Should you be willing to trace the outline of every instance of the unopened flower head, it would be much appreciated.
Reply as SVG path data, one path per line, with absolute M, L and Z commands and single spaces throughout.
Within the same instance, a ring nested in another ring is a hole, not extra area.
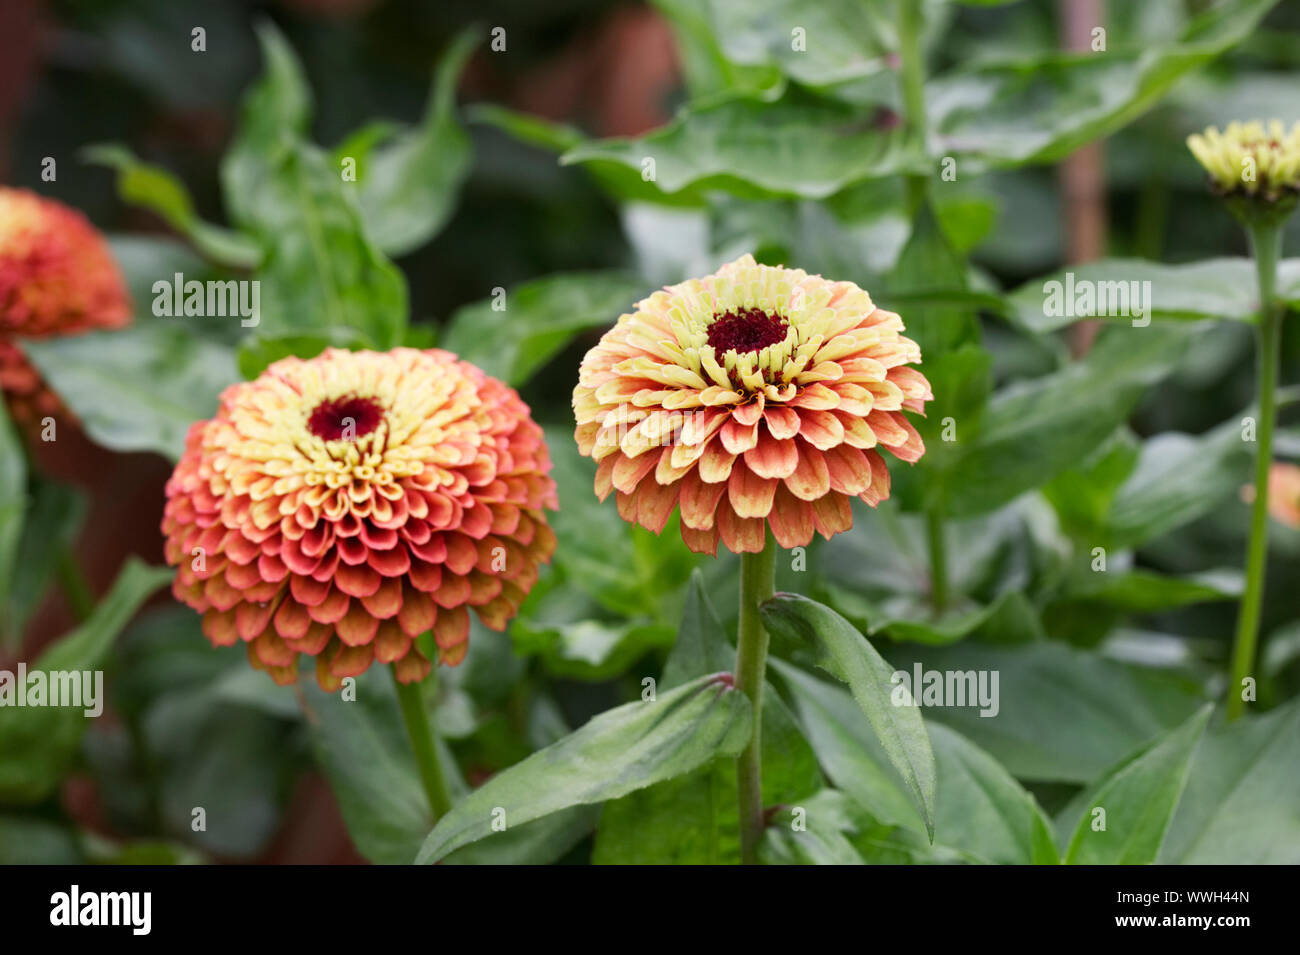
M 284 684 L 296 679 L 298 654 L 315 656 L 318 681 L 327 689 L 377 663 L 392 663 L 403 683 L 423 679 L 432 665 L 414 640 L 431 629 L 441 663 L 457 665 L 466 653 L 472 607 L 487 626 L 500 630 L 514 616 L 556 543 L 543 511 L 557 506 L 543 434 L 514 390 L 446 351 L 400 348 L 388 353 L 329 350 L 311 360 L 287 358 L 271 365 L 258 379 L 226 389 L 215 418 L 191 426 L 187 448 L 166 488 L 166 559 L 179 568 L 173 589 L 176 597 L 202 613 L 204 634 L 217 646 L 246 642 L 251 663 Z
M 921 411 L 932 394 L 925 378 L 909 365 L 921 361 L 919 346 L 903 335 L 900 316 L 875 306 L 866 291 L 849 282 L 833 282 L 800 270 L 760 265 L 747 254 L 710 275 L 655 292 L 619 321 L 584 358 L 573 400 L 579 449 L 599 462 L 595 488 L 601 499 L 615 491 L 620 515 L 658 533 L 679 506 L 682 537 L 693 551 L 715 553 L 719 539 L 733 552 L 761 551 L 768 525 L 781 547 L 806 545 L 817 531 L 827 538 L 852 526 L 851 500 L 856 497 L 874 506 L 889 495 L 890 479 L 882 449 L 909 463 L 924 454 L 923 441 L 901 410 Z
M 1230 123 L 1222 133 L 1215 126 L 1188 137 L 1187 144 L 1198 161 L 1206 170 L 1216 191 L 1228 198 L 1247 199 L 1268 203 L 1293 202 L 1300 189 L 1300 122 L 1287 129 L 1280 120 L 1272 120 L 1266 124 L 1258 121 Z
M 1267 505 L 1269 514 L 1279 523 L 1295 529 L 1300 529 L 1300 466 L 1290 462 L 1274 461 L 1270 467 L 1268 481 L 1268 496 Z M 1248 503 L 1254 499 L 1254 486 L 1247 485 L 1242 488 L 1241 497 Z
M 38 339 L 125 326 L 132 317 L 126 284 L 103 238 L 78 211 L 25 190 L 0 188 L 0 385 L 16 418 L 24 424 L 63 411 L 61 404 L 23 354 L 17 337 Z

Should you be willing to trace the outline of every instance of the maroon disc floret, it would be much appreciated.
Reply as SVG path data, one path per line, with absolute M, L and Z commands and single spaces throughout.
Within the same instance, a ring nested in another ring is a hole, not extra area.
M 367 397 L 345 396 L 321 402 L 313 409 L 308 420 L 308 430 L 322 440 L 331 441 L 349 438 L 355 440 L 375 430 L 383 419 L 383 408 L 376 400 Z
M 738 353 L 755 352 L 784 340 L 787 334 L 787 323 L 785 319 L 758 309 L 751 308 L 727 312 L 715 318 L 708 328 L 707 341 L 719 356 L 729 350 L 734 350 Z

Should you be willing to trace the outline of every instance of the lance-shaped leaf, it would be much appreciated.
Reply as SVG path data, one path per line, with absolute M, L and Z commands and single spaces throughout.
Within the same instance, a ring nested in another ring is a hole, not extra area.
M 431 831 L 417 858 L 417 863 L 434 863 L 455 849 L 494 835 L 494 823 L 513 827 L 573 806 L 599 803 L 690 772 L 719 756 L 736 756 L 748 741 L 752 727 L 749 700 L 735 689 L 728 674 L 705 676 L 650 700 L 627 704 L 596 716 L 579 730 L 497 775 L 456 805 Z
M 192 242 L 199 251 L 215 263 L 236 268 L 250 268 L 259 263 L 262 253 L 257 243 L 241 233 L 206 222 L 199 218 L 189 194 L 182 182 L 167 170 L 140 160 L 127 147 L 116 144 L 105 144 L 86 148 L 83 155 L 87 161 L 104 165 L 116 171 L 116 183 L 118 194 L 124 201 L 147 208 Z
M 1086 459 L 1127 417 L 1145 389 L 1171 372 L 1204 325 L 1162 325 L 1130 329 L 1110 328 L 1086 359 L 1068 365 L 1059 371 L 1003 389 L 992 398 L 984 414 L 979 432 L 970 444 L 961 444 L 961 420 L 958 424 L 959 454 L 944 473 L 945 493 L 950 515 L 965 516 L 985 513 L 1042 484 L 1060 472 Z
M 1300 818 L 1295 810 L 1300 801 L 1300 700 L 1294 700 L 1259 717 L 1251 717 L 1229 724 L 1211 727 L 1193 755 L 1187 783 L 1156 861 L 1163 863 L 1188 864 L 1300 864 Z
M 934 837 L 936 773 L 933 752 L 918 708 L 893 679 L 894 670 L 850 623 L 828 607 L 798 595 L 782 593 L 763 604 L 763 620 L 773 635 L 794 641 L 814 652 L 818 666 L 847 684 L 893 766 L 903 780 L 932 841 Z M 893 700 L 906 696 L 897 706 Z
M 294 52 L 278 29 L 267 20 L 256 26 L 264 62 L 264 72 L 246 94 L 240 110 L 240 123 L 231 147 L 223 159 L 221 170 L 224 198 L 230 218 L 236 225 L 247 226 L 259 222 L 259 209 L 266 197 L 271 171 L 285 148 L 306 135 L 311 118 L 312 98 L 302 67 Z
M 117 635 L 147 598 L 171 579 L 173 573 L 169 568 L 149 567 L 133 557 L 124 565 L 113 586 L 82 625 L 52 645 L 28 670 L 29 684 L 32 671 L 44 671 L 47 688 L 46 703 L 50 702 L 52 671 L 63 671 L 74 677 L 75 689 L 81 691 L 81 706 L 27 705 L 7 705 L 0 707 L 0 803 L 24 805 L 38 803 L 55 790 L 74 757 L 87 724 L 86 711 L 94 708 L 85 695 L 84 671 L 101 670 Z M 30 688 L 18 687 L 12 673 L 0 688 L 6 698 Z M 59 677 L 59 685 L 68 692 L 75 692 L 65 678 Z M 102 708 L 105 701 L 101 695 L 94 703 Z
M 1118 323 L 1214 319 L 1252 321 L 1259 307 L 1254 264 L 1249 259 L 1223 258 L 1176 265 L 1133 259 L 1108 259 L 1078 265 L 1026 283 L 1006 297 L 1012 319 L 1033 332 L 1050 332 L 1084 319 L 1101 319 Z M 1280 263 L 1281 278 L 1300 280 L 1300 259 Z M 1279 283 L 1284 295 L 1288 293 L 1286 283 Z M 1289 293 L 1300 295 L 1300 288 Z
M 458 78 L 477 41 L 474 31 L 464 31 L 453 41 L 436 68 L 426 113 L 419 125 L 399 132 L 391 141 L 376 145 L 362 156 L 351 156 L 356 161 L 362 214 L 371 239 L 388 255 L 399 256 L 418 248 L 434 236 L 450 217 L 460 187 L 470 170 L 471 144 L 455 113 L 455 95 Z
M 1084 807 L 1065 854 L 1066 864 L 1147 864 L 1155 861 L 1185 785 L 1193 751 L 1200 740 L 1212 708 L 1207 704 L 1184 723 L 1108 774 L 1083 802 Z
M 262 199 L 251 226 L 268 251 L 258 276 L 262 284 L 258 332 L 267 335 L 341 328 L 358 331 L 383 350 L 401 343 L 407 320 L 407 291 L 404 276 L 368 239 L 354 195 L 349 192 L 323 151 L 308 143 L 295 142 L 282 149 L 262 185 Z

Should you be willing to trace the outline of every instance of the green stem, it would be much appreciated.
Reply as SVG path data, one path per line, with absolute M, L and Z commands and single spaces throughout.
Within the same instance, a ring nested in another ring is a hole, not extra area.
M 931 572 L 931 599 L 936 612 L 941 612 L 945 609 L 948 598 L 948 576 L 945 527 L 943 515 L 937 509 L 930 509 L 926 516 Z
M 1281 333 L 1284 312 L 1275 300 L 1276 271 L 1281 242 L 1281 229 L 1277 225 L 1263 224 L 1250 227 L 1251 245 L 1256 264 L 1260 302 L 1258 334 L 1258 420 L 1254 493 L 1247 557 L 1246 585 L 1240 608 L 1233 653 L 1226 718 L 1233 721 L 1243 713 L 1245 702 L 1242 698 L 1243 682 L 1253 671 L 1267 564 L 1268 506 L 1268 487 L 1271 464 Z
M 418 769 L 435 821 L 451 809 L 451 799 L 440 761 L 432 723 L 423 701 L 420 683 L 402 683 L 397 681 L 395 669 L 394 677 L 400 708 L 411 742 Z
M 59 548 L 56 557 L 56 575 L 67 602 L 68 606 L 77 622 L 84 622 L 94 610 L 95 602 L 93 591 L 77 559 L 70 546 L 64 545 Z
M 925 96 L 925 64 L 921 41 L 922 13 L 921 0 L 902 0 L 899 8 L 898 31 L 899 38 L 900 78 L 906 126 L 909 134 L 921 153 L 925 153 L 927 146 L 926 138 L 927 122 Z M 913 216 L 923 200 L 927 181 L 926 176 L 912 175 L 906 179 L 908 210 Z
M 758 847 L 764 828 L 761 782 L 761 708 L 768 644 L 768 636 L 762 624 L 759 607 L 774 593 L 774 570 L 776 550 L 770 531 L 768 531 L 763 550 L 757 554 L 744 553 L 740 555 L 741 565 L 738 640 L 735 685 L 751 699 L 753 732 L 748 744 L 737 759 L 737 773 L 742 864 L 757 864 Z

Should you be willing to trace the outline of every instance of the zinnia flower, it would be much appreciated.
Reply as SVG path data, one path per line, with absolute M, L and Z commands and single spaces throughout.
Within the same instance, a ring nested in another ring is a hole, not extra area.
M 0 384 L 16 420 L 28 425 L 65 409 L 24 355 L 13 337 L 43 338 L 121 327 L 130 322 L 131 308 L 125 283 L 106 242 L 80 212 L 27 191 L 0 187 Z
M 329 690 L 377 662 L 392 663 L 401 682 L 422 680 L 432 667 L 413 639 L 432 629 L 440 663 L 459 664 L 467 649 L 471 606 L 485 625 L 499 630 L 514 616 L 556 543 L 543 511 L 557 506 L 547 449 L 527 407 L 513 390 L 446 351 L 400 348 L 386 354 L 329 349 L 314 359 L 283 358 L 252 382 L 233 385 L 222 394 L 216 418 L 192 425 L 184 454 L 166 488 L 166 559 L 180 568 L 173 589 L 177 598 L 203 613 L 203 632 L 216 646 L 247 642 L 250 661 L 282 684 L 296 680 L 298 654 L 315 655 L 318 682 Z
M 899 315 L 876 307 L 867 292 L 849 282 L 833 282 L 800 270 L 759 265 L 747 254 L 711 275 L 657 291 L 624 316 L 584 358 L 573 397 L 579 450 L 599 462 L 595 489 L 602 499 L 615 490 L 620 515 L 658 533 L 679 505 L 683 539 L 694 552 L 715 553 L 719 537 L 732 552 L 758 552 L 765 546 L 765 523 L 783 548 L 808 544 L 815 530 L 827 538 L 852 526 L 851 499 L 856 497 L 874 506 L 889 495 L 889 474 L 880 448 L 909 463 L 924 454 L 923 441 L 900 409 L 923 411 L 923 402 L 933 397 L 925 377 L 906 365 L 921 361 L 918 345 L 900 334 L 904 327 Z
M 1198 161 L 1207 171 L 1216 190 L 1226 196 L 1256 197 L 1272 202 L 1300 191 L 1300 123 L 1296 123 L 1288 133 L 1281 121 L 1272 120 L 1267 127 L 1261 122 L 1231 122 L 1221 134 L 1215 126 L 1188 137 L 1187 145 Z

